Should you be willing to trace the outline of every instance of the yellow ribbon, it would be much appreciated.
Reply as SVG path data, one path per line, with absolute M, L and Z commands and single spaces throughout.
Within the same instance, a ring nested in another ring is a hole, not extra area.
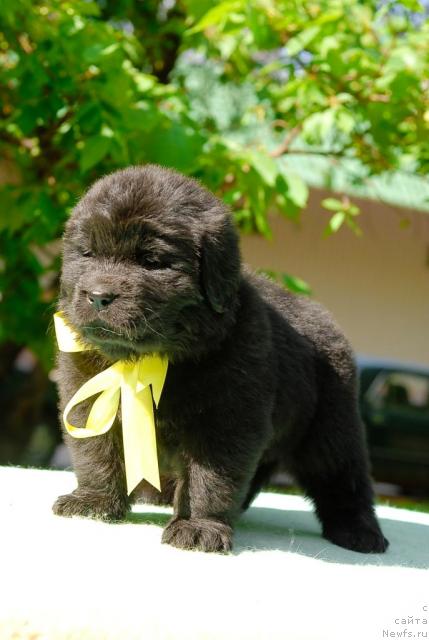
M 128 495 L 143 478 L 160 491 L 160 481 L 157 454 L 155 426 L 152 397 L 157 407 L 167 373 L 168 361 L 157 356 L 143 356 L 136 364 L 120 360 L 82 385 L 69 401 L 63 413 L 63 420 L 68 433 L 75 438 L 86 438 L 106 433 L 112 427 L 121 400 L 122 426 L 127 487 Z M 54 316 L 55 328 L 59 350 L 67 352 L 79 352 L 92 349 L 79 342 L 79 337 L 66 323 L 62 312 L 56 312 Z M 100 394 L 93 404 L 84 428 L 78 428 L 70 424 L 67 417 L 73 407 L 96 394 Z

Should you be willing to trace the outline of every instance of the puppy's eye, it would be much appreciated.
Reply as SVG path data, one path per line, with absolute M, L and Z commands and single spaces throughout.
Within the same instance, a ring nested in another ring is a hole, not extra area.
M 171 267 L 171 261 L 168 255 L 160 255 L 156 252 L 152 253 L 147 249 L 139 249 L 135 251 L 134 258 L 144 269 L 152 270 L 165 269 Z
M 81 251 L 81 255 L 84 257 L 88 257 L 86 258 L 93 257 L 93 252 L 91 250 L 84 249 L 82 250 Z

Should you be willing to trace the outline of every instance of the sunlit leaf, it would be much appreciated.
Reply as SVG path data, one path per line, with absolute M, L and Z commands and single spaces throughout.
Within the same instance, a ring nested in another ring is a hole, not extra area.
M 227 19 L 229 15 L 235 11 L 240 9 L 243 5 L 242 0 L 227 0 L 229 1 L 222 2 L 211 9 L 201 18 L 195 26 L 188 30 L 188 35 L 202 31 L 208 27 L 218 24 Z
M 280 172 L 287 186 L 287 196 L 297 207 L 302 208 L 306 205 L 308 198 L 308 194 L 309 192 L 308 187 L 302 178 L 291 170 L 290 168 L 280 163 Z
M 87 140 L 81 152 L 80 161 L 80 166 L 82 171 L 86 171 L 93 167 L 105 157 L 109 151 L 111 145 L 110 136 L 98 135 L 92 137 Z
M 344 211 L 339 211 L 333 215 L 330 220 L 326 228 L 325 227 L 324 236 L 329 235 L 338 231 L 346 219 L 346 215 Z
M 265 183 L 270 186 L 274 186 L 278 172 L 278 168 L 276 162 L 266 153 L 255 150 L 248 150 L 245 156 L 248 161 L 259 174 Z
M 311 26 L 306 29 L 300 32 L 296 37 L 292 38 L 288 41 L 286 46 L 288 54 L 292 57 L 304 49 L 308 45 L 312 42 L 312 41 L 318 34 L 320 30 L 320 26 Z
M 344 203 L 341 201 L 335 198 L 324 198 L 321 203 L 324 208 L 331 211 L 340 211 L 344 209 Z
M 298 277 L 290 275 L 291 274 L 282 273 L 281 278 L 284 285 L 290 290 L 297 293 L 308 295 L 312 295 L 312 290 L 308 283 Z

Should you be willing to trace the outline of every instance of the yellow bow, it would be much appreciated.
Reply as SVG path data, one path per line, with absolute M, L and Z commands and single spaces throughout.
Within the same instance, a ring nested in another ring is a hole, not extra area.
M 86 438 L 106 433 L 112 427 L 121 400 L 122 426 L 127 487 L 128 495 L 143 478 L 160 491 L 160 484 L 152 397 L 157 407 L 160 398 L 167 371 L 168 361 L 157 356 L 143 356 L 136 364 L 120 360 L 105 370 L 91 378 L 78 389 L 66 406 L 63 415 L 64 424 L 69 434 L 77 438 Z M 81 343 L 77 334 L 67 325 L 61 312 L 56 312 L 54 316 L 55 328 L 59 350 L 67 352 L 78 352 L 91 349 Z M 70 424 L 67 417 L 73 407 L 96 394 L 100 394 L 93 404 L 84 428 L 77 428 Z

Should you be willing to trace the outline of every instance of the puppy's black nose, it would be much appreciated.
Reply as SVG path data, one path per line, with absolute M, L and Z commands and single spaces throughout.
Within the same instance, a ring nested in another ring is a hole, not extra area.
M 94 291 L 87 294 L 87 298 L 91 305 L 98 311 L 100 311 L 107 307 L 117 296 L 112 293 Z

